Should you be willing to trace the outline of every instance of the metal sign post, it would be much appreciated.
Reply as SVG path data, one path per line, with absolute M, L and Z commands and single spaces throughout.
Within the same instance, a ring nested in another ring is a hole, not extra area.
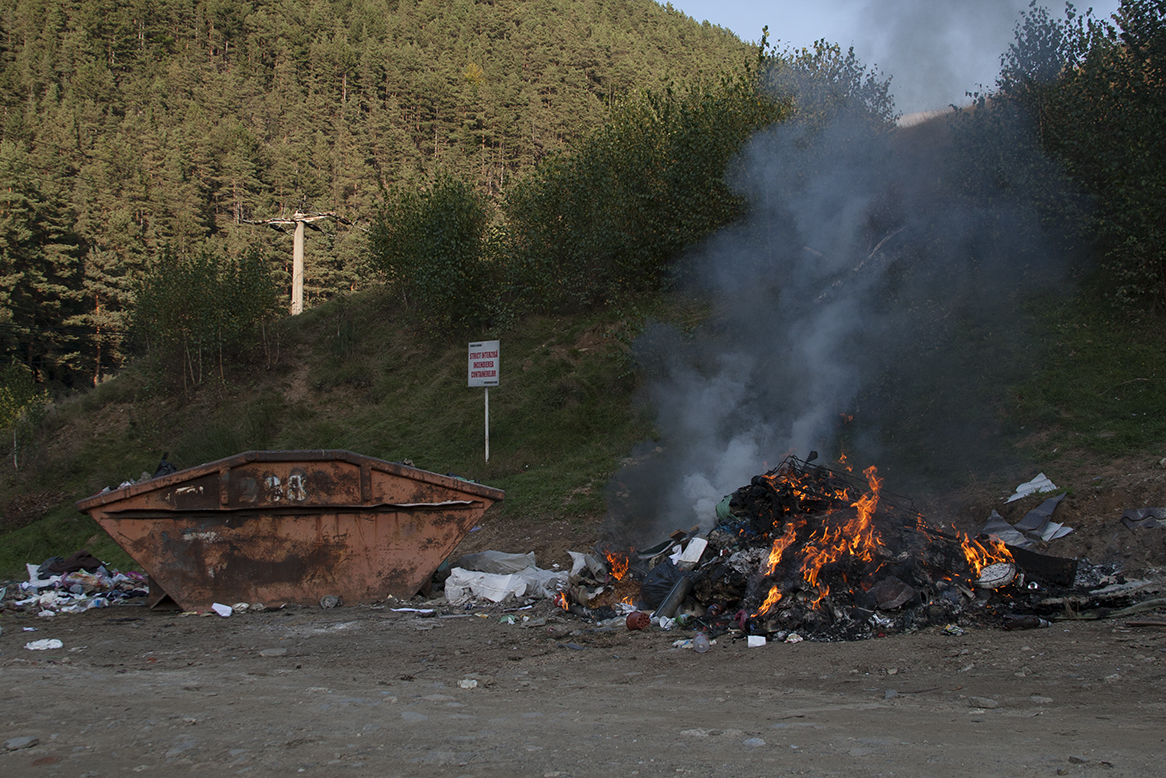
M 471 342 L 468 348 L 468 387 L 483 387 L 485 391 L 485 461 L 489 462 L 489 387 L 499 385 L 500 370 L 499 347 L 500 340 Z

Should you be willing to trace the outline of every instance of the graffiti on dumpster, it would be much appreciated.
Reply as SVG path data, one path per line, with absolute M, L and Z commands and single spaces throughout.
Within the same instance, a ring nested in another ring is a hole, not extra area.
M 271 474 L 265 475 L 264 482 L 265 497 L 269 502 L 278 503 L 283 501 L 302 502 L 307 498 L 306 475 L 302 472 L 293 472 L 282 482 L 278 475 Z

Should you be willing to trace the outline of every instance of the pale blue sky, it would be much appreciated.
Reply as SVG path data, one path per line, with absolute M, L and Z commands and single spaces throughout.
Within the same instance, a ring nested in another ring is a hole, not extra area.
M 808 47 L 819 38 L 846 48 L 853 46 L 860 60 L 890 76 L 898 110 L 904 113 L 944 108 L 951 103 L 963 103 L 965 92 L 977 91 L 981 84 L 991 90 L 999 70 L 1000 57 L 1013 39 L 1013 32 L 1021 10 L 1027 9 L 1030 0 L 673 0 L 672 6 L 691 17 L 729 29 L 744 40 L 758 41 L 763 25 L 769 26 L 769 41 L 780 49 Z M 1075 5 L 1080 13 L 1092 6 L 1095 16 L 1106 18 L 1118 8 L 1119 0 L 1076 1 Z M 1056 18 L 1063 18 L 1064 2 L 1043 1 Z

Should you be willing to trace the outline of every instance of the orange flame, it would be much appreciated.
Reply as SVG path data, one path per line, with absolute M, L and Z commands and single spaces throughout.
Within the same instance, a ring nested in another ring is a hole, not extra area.
M 1002 541 L 992 538 L 987 540 L 986 545 L 977 540 L 965 535 L 962 542 L 961 546 L 974 578 L 978 577 L 983 568 L 995 563 L 1014 562 L 1013 557 Z
M 612 577 L 617 581 L 622 581 L 628 572 L 629 564 L 629 559 L 626 555 L 618 553 L 605 552 L 605 556 L 608 562 Z
M 850 506 L 857 509 L 857 515 L 841 530 L 851 554 L 865 561 L 873 561 L 873 549 L 881 543 L 874 530 L 873 517 L 879 501 L 879 495 L 883 480 L 877 477 L 877 468 L 872 465 L 864 471 L 870 490 Z
M 554 599 L 555 603 L 564 610 L 568 610 L 570 604 L 565 592 L 559 592 Z
M 782 593 L 779 586 L 775 585 L 771 587 L 766 599 L 754 614 L 754 616 L 759 616 L 767 614 L 782 598 Z
M 770 575 L 780 562 L 785 549 L 795 541 L 797 529 L 804 525 L 804 520 L 800 522 L 790 522 L 786 524 L 783 535 L 776 539 L 771 550 L 764 575 Z
M 877 478 L 877 469 L 871 465 L 864 472 L 871 490 L 850 505 L 858 511 L 845 525 L 833 531 L 828 527 L 822 527 L 819 537 L 816 531 L 806 542 L 801 570 L 803 578 L 810 586 L 818 589 L 818 594 L 810 605 L 815 606 L 828 594 L 828 588 L 818 583 L 818 574 L 824 566 L 848 555 L 868 562 L 873 560 L 874 550 L 881 542 L 874 528 L 873 518 L 878 502 L 883 479 Z

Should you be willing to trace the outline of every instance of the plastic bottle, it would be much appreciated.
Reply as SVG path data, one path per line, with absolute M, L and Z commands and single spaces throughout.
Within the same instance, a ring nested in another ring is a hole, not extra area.
M 704 653 L 708 651 L 709 647 L 709 640 L 707 636 L 704 632 L 698 632 L 693 639 L 693 644 L 694 650 L 698 653 Z

